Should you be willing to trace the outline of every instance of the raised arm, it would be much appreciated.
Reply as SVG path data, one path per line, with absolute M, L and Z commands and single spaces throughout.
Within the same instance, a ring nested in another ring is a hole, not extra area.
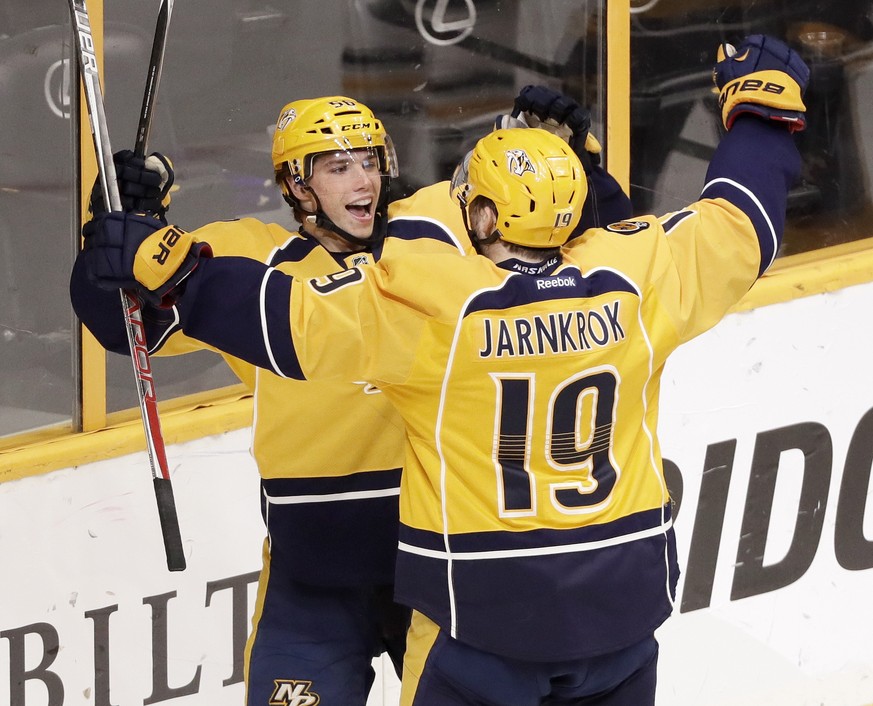
M 753 222 L 761 249 L 760 275 L 772 264 L 780 245 L 785 222 L 787 195 L 800 170 L 800 157 L 791 134 L 805 128 L 805 108 L 802 97 L 809 79 L 809 70 L 799 55 L 778 39 L 763 35 L 751 35 L 736 48 L 727 43 L 720 46 L 713 77 L 720 94 L 719 100 L 724 125 L 727 130 L 710 164 L 701 198 L 722 198 L 741 208 Z

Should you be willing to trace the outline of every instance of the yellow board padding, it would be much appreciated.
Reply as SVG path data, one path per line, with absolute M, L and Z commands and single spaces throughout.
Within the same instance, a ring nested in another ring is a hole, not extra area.
M 14 480 L 139 452 L 146 449 L 142 423 L 138 409 L 114 415 L 110 418 L 110 426 L 103 429 L 75 434 L 70 433 L 52 438 L 36 438 L 29 443 L 25 441 L 19 446 L 0 451 L 0 482 Z M 252 397 L 241 384 L 223 389 L 224 395 L 219 398 L 217 390 L 159 404 L 162 435 L 166 446 L 222 433 L 252 425 Z M 171 450 L 167 449 L 168 460 L 172 465 Z
M 772 304 L 790 301 L 807 296 L 835 291 L 849 287 L 870 282 L 873 278 L 873 240 L 865 239 L 777 259 L 769 271 L 755 283 L 750 291 L 731 311 L 745 311 Z

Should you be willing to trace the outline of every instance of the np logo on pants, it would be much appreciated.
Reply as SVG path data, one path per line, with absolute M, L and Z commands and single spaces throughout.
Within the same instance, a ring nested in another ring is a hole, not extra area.
M 269 700 L 269 706 L 317 706 L 320 702 L 320 697 L 315 693 L 310 691 L 312 685 L 312 681 L 298 680 L 274 680 L 275 686 L 274 691 Z

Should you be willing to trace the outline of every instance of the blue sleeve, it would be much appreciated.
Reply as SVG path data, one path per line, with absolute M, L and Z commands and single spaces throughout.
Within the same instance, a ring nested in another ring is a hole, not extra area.
M 583 208 L 580 222 L 572 233 L 571 238 L 593 227 L 603 227 L 609 224 L 630 218 L 633 214 L 632 203 L 619 184 L 609 173 L 597 165 L 588 176 L 588 193 Z
M 71 303 L 77 316 L 105 349 L 111 352 L 130 356 L 129 346 L 122 304 L 119 292 L 100 289 L 89 281 L 85 269 L 81 263 L 81 258 L 77 258 L 72 269 L 70 280 L 70 293 Z M 179 325 L 175 310 L 143 306 L 142 317 L 150 354 L 159 350 L 166 338 Z
M 756 231 L 761 251 L 760 275 L 767 269 L 775 258 L 781 242 L 785 224 L 788 192 L 800 173 L 801 159 L 792 136 L 784 126 L 749 115 L 741 115 L 722 139 L 711 161 L 707 172 L 705 185 L 700 198 L 722 198 L 742 209 L 750 218 Z
M 241 257 L 203 258 L 187 281 L 185 291 L 177 305 L 183 330 L 188 335 L 229 354 L 284 377 L 304 379 L 293 344 L 290 320 L 290 310 L 292 277 L 252 259 Z

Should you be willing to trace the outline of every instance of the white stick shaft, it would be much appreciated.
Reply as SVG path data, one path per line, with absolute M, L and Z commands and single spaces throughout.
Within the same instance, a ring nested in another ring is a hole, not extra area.
M 141 306 L 135 297 L 121 291 L 121 298 L 143 425 L 145 433 L 149 462 L 152 474 L 169 570 L 176 571 L 185 569 L 185 560 L 158 414 L 154 383 L 141 313 Z M 96 55 L 90 20 L 84 0 L 69 0 L 76 45 L 104 200 L 114 212 L 122 210 L 105 114 Z

